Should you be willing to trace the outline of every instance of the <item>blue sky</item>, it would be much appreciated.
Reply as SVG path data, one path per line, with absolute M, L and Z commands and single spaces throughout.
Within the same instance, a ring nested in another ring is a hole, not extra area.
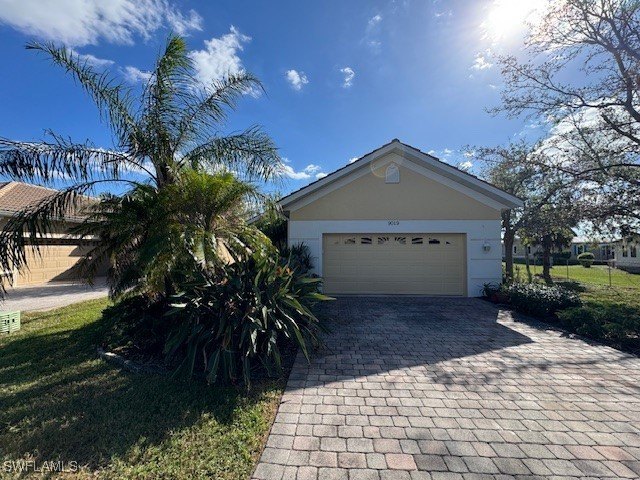
M 115 0 L 108 2 L 85 0 L 79 9 L 77 1 L 0 0 L 0 59 L 5 67 L 0 78 L 0 136 L 23 140 L 42 140 L 46 128 L 80 141 L 88 139 L 103 147 L 112 146 L 107 127 L 99 122 L 94 106 L 68 76 L 23 46 L 30 40 L 50 40 L 66 44 L 136 86 L 173 30 L 185 34 L 203 75 L 211 77 L 242 68 L 261 78 L 267 94 L 256 97 L 246 94 L 226 128 L 231 132 L 259 123 L 274 138 L 290 168 L 289 177 L 279 188 L 285 192 L 299 187 L 396 137 L 455 165 L 468 161 L 460 151 L 466 145 L 496 145 L 528 133 L 527 120 L 490 116 L 484 109 L 498 104 L 501 79 L 490 55 L 518 51 L 525 18 L 532 1 L 515 0 L 405 0 L 300 2 L 296 1 L 221 1 Z

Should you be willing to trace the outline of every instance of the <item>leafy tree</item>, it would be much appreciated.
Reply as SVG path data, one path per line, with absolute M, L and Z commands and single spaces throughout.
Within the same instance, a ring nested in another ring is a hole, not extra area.
M 511 143 L 505 146 L 473 148 L 474 156 L 484 164 L 483 176 L 486 180 L 499 188 L 524 200 L 525 207 L 501 211 L 503 238 L 505 253 L 506 275 L 510 280 L 514 278 L 513 248 L 515 239 L 519 231 L 525 227 L 530 218 L 530 212 L 534 211 L 549 203 L 559 190 L 567 186 L 555 175 L 552 183 L 550 176 L 551 171 L 546 167 L 538 146 L 522 141 L 515 143 Z
M 530 209 L 526 212 L 521 234 L 526 244 L 538 245 L 542 247 L 543 278 L 548 284 L 552 283 L 550 270 L 551 266 L 551 253 L 555 250 L 561 250 L 568 246 L 575 235 L 572 228 L 576 226 L 580 220 L 579 211 L 574 207 L 575 196 L 569 190 L 557 190 L 550 201 Z
M 526 115 L 537 117 L 543 122 L 553 122 L 550 136 L 543 143 L 545 165 L 573 177 L 573 186 L 583 192 L 581 203 L 585 215 L 597 224 L 629 229 L 640 225 L 640 3 L 634 0 L 560 0 L 548 3 L 540 22 L 534 24 L 525 41 L 523 61 L 513 55 L 499 57 L 505 87 L 502 93 L 502 105 L 493 112 L 505 112 L 511 116 Z
M 243 200 L 255 193 L 254 188 L 229 176 L 225 171 L 234 171 L 245 181 L 270 179 L 282 172 L 282 164 L 272 140 L 258 126 L 227 136 L 222 131 L 228 113 L 243 94 L 261 88 L 259 80 L 244 71 L 204 85 L 197 82 L 185 40 L 173 35 L 168 41 L 140 95 L 133 89 L 117 82 L 109 73 L 95 70 L 70 50 L 49 44 L 31 43 L 28 47 L 45 55 L 70 75 L 92 99 L 111 131 L 114 145 L 111 149 L 100 148 L 90 142 L 76 143 L 50 131 L 50 140 L 33 143 L 0 138 L 0 174 L 25 181 L 49 185 L 64 177 L 70 185 L 39 204 L 13 217 L 0 234 L 0 269 L 26 268 L 26 249 L 40 250 L 36 238 L 52 233 L 57 223 L 84 205 L 89 217 L 78 232 L 99 236 L 98 244 L 85 260 L 86 274 L 90 277 L 98 262 L 108 258 L 113 264 L 110 274 L 111 293 L 116 294 L 130 287 L 167 294 L 172 292 L 170 271 L 188 256 L 200 262 L 217 263 L 229 252 L 220 246 L 219 238 L 231 246 L 249 248 L 244 237 L 248 231 L 240 221 Z M 129 190 L 123 197 L 106 195 L 87 209 L 85 198 L 103 184 L 124 184 Z
M 549 3 L 541 21 L 534 25 L 525 42 L 526 61 L 520 61 L 514 56 L 504 56 L 499 59 L 505 81 L 505 88 L 502 93 L 503 105 L 499 109 L 513 115 L 532 113 L 558 120 L 572 113 L 590 111 L 595 112 L 606 128 L 640 146 L 640 111 L 638 102 L 640 47 L 640 3 L 634 0 L 559 0 Z M 583 75 L 576 75 L 574 70 L 580 70 Z

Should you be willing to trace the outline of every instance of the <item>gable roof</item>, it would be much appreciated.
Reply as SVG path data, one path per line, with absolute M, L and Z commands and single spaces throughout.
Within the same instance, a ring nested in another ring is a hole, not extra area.
M 322 189 L 331 185 L 338 180 L 368 165 L 375 160 L 391 153 L 397 153 L 406 158 L 410 158 L 420 165 L 437 175 L 474 191 L 484 196 L 494 204 L 499 204 L 500 208 L 507 209 L 519 207 L 523 205 L 522 199 L 504 191 L 485 181 L 465 171 L 461 170 L 446 163 L 433 156 L 407 144 L 400 142 L 397 138 L 392 141 L 366 154 L 355 161 L 342 167 L 328 175 L 305 186 L 280 199 L 278 203 L 285 210 L 313 193 L 319 193 Z
M 0 182 L 0 215 L 10 216 L 31 207 L 35 206 L 49 197 L 58 193 L 58 190 L 37 185 L 14 181 Z M 74 208 L 70 208 L 69 215 L 65 217 L 68 220 L 78 220 L 84 218 L 76 212 Z M 86 196 L 86 201 L 93 200 Z
M 0 183 L 0 211 L 3 212 L 15 213 L 37 204 L 43 200 L 57 192 L 56 190 L 35 185 L 13 181 Z

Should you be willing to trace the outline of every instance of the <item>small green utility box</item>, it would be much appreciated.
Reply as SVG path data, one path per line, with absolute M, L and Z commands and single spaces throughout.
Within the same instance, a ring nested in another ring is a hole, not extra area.
M 9 333 L 17 331 L 20 329 L 20 311 L 16 311 L 12 312 L 0 312 L 0 334 L 5 333 Z

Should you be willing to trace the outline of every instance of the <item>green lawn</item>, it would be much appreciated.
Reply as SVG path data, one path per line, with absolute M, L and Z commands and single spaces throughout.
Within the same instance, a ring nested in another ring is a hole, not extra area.
M 97 359 L 96 348 L 108 327 L 101 318 L 101 312 L 107 305 L 107 300 L 96 300 L 49 312 L 25 315 L 22 330 L 13 334 L 0 336 L 0 467 L 7 461 L 24 460 L 77 462 L 82 468 L 71 478 L 174 479 L 191 478 L 246 479 L 252 471 L 275 413 L 284 384 L 283 379 L 256 386 L 250 396 L 233 389 L 214 388 L 198 382 L 186 383 L 172 380 L 165 376 L 128 374 Z M 0 477 L 11 476 L 0 470 Z
M 609 286 L 609 267 L 601 265 L 594 265 L 589 268 L 586 268 L 580 265 L 572 265 L 568 266 L 556 265 L 551 270 L 552 277 L 556 280 L 566 280 L 567 278 L 584 284 Z M 640 274 L 631 274 L 619 269 L 611 268 L 611 286 L 636 289 L 640 289 Z M 516 276 L 520 274 L 521 278 L 526 278 L 526 266 L 518 264 L 514 266 Z M 542 274 L 542 266 L 531 266 L 532 274 Z

